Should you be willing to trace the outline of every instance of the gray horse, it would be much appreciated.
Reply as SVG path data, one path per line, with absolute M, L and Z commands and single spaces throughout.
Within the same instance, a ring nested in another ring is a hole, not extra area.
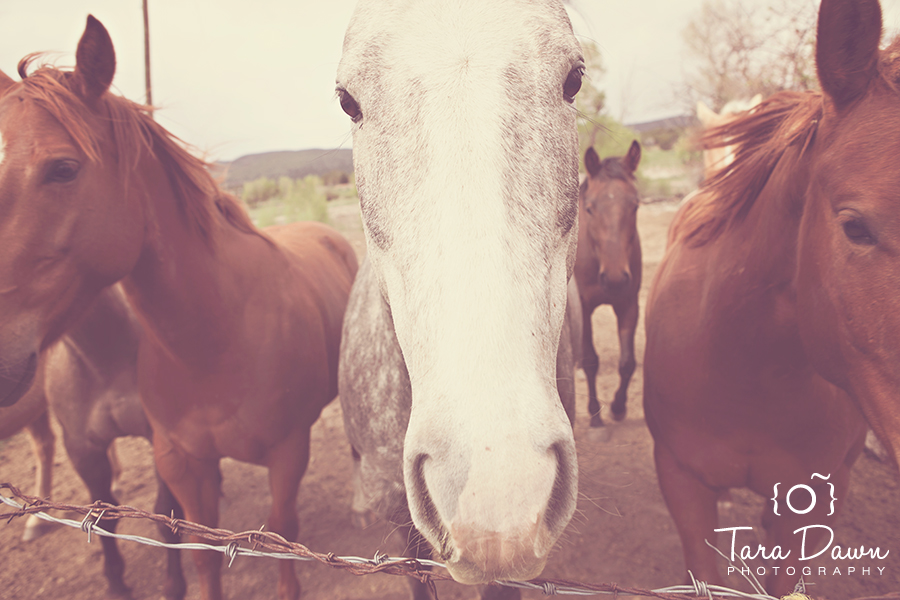
M 354 468 L 353 480 L 354 492 L 352 511 L 354 524 L 359 528 L 371 524 L 373 514 L 399 526 L 399 532 L 408 540 L 407 555 L 416 558 L 428 558 L 430 549 L 412 525 L 403 478 L 403 444 L 412 405 L 412 392 L 408 372 L 394 331 L 390 308 L 382 296 L 369 261 L 364 258 L 352 289 L 345 317 L 339 367 L 339 392 L 345 428 L 353 450 Z M 556 371 L 559 396 L 570 422 L 574 425 L 575 403 L 574 369 L 580 362 L 582 309 L 573 277 L 567 289 L 567 310 L 557 353 Z M 484 588 L 482 598 L 518 598 L 518 590 Z M 424 586 L 415 582 L 412 593 L 416 600 L 429 598 Z
M 570 351 L 558 352 L 567 310 L 567 285 L 573 271 L 578 223 L 578 142 L 574 101 L 584 73 L 584 59 L 561 0 L 417 0 L 360 1 L 348 28 L 336 80 L 337 97 L 352 123 L 354 166 L 367 248 L 367 261 L 356 284 L 344 332 L 340 394 L 360 463 L 358 478 L 373 507 L 392 518 L 413 523 L 457 582 L 472 584 L 534 578 L 541 573 L 551 550 L 574 513 L 577 493 L 577 463 L 572 425 L 561 400 L 556 379 L 572 380 L 571 365 L 557 373 L 557 358 L 569 361 Z

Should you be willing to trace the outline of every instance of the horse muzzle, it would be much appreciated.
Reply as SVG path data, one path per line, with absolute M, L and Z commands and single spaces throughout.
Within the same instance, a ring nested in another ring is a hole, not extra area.
M 502 463 L 489 466 L 484 456 L 473 456 L 467 481 L 448 487 L 445 482 L 459 474 L 422 454 L 413 461 L 413 476 L 407 488 L 411 512 L 417 528 L 435 548 L 454 580 L 469 585 L 500 581 L 528 580 L 538 576 L 544 568 L 551 549 L 573 514 L 577 493 L 577 467 L 574 456 L 574 443 L 559 441 L 525 462 L 535 466 L 531 471 L 511 468 L 512 476 L 496 470 Z M 486 466 L 493 471 L 488 473 L 480 468 Z
M 455 551 L 445 564 L 454 580 L 466 584 L 479 584 L 494 581 L 522 581 L 535 578 L 542 572 L 547 560 L 547 554 L 541 551 L 541 547 L 547 545 L 548 532 L 536 523 L 535 526 L 518 533 L 478 532 L 465 526 L 451 527 L 449 531 Z

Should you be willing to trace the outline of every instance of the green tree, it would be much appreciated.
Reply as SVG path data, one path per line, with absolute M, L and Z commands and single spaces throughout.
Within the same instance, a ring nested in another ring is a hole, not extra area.
M 575 104 L 580 116 L 578 125 L 580 156 L 583 171 L 583 157 L 588 147 L 594 147 L 601 157 L 620 156 L 626 153 L 632 141 L 640 136 L 609 115 L 606 109 L 606 93 L 600 88 L 600 83 L 606 71 L 599 48 L 591 41 L 582 41 L 582 50 L 585 61 L 585 75 L 582 81 L 582 88 L 576 96 Z

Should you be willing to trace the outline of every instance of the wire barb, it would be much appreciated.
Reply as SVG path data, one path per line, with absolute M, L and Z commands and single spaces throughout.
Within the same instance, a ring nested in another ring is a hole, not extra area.
M 90 508 L 84 518 L 80 523 L 80 527 L 83 532 L 87 533 L 88 543 L 91 543 L 91 537 L 96 525 L 103 517 L 107 510 L 102 510 L 96 518 L 92 518 L 93 508 Z
M 709 588 L 706 582 L 696 579 L 692 572 L 688 569 L 688 573 L 692 581 L 694 588 L 696 597 L 701 597 L 705 596 L 710 600 L 714 600 L 712 593 Z
M 234 541 L 228 544 L 224 552 L 225 556 L 229 558 L 228 567 L 230 568 L 234 560 L 238 554 L 239 546 L 238 541 Z
M 557 586 L 551 582 L 544 582 L 542 586 L 542 593 L 546 596 L 554 596 L 558 594 Z

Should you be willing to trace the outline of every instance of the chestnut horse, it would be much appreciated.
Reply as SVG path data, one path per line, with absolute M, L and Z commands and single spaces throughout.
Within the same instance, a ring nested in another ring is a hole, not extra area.
M 625 157 L 609 157 L 602 161 L 592 147 L 584 153 L 587 176 L 580 187 L 578 248 L 574 270 L 583 311 L 582 362 L 588 385 L 590 426 L 603 427 L 596 387 L 599 360 L 593 343 L 592 312 L 601 305 L 610 303 L 616 315 L 620 350 L 618 369 L 620 380 L 611 408 L 613 419 L 624 419 L 627 409 L 627 389 L 636 366 L 634 340 L 639 314 L 638 296 L 642 278 L 642 255 L 636 217 L 640 201 L 634 174 L 641 159 L 641 145 L 634 139 Z
M 202 162 L 190 154 L 140 106 L 108 92 L 115 69 L 115 52 L 104 26 L 89 16 L 72 73 L 45 67 L 28 74 L 28 58 L 19 64 L 20 83 L 0 73 L 0 213 L 0 235 L 7 245 L 0 258 L 0 362 L 6 366 L 6 381 L 0 384 L 0 398 L 18 396 L 31 380 L 38 353 L 63 334 L 104 288 L 120 280 L 143 329 L 138 358 L 138 386 L 152 430 L 156 467 L 191 521 L 216 526 L 220 491 L 219 459 L 224 456 L 268 467 L 273 502 L 266 528 L 294 540 L 299 529 L 296 508 L 298 486 L 309 459 L 310 426 L 336 394 L 341 321 L 356 266 L 354 251 L 340 234 L 319 223 L 276 227 L 265 233 L 256 230 L 236 199 L 220 190 Z M 203 598 L 221 598 L 221 553 L 193 551 Z M 280 565 L 279 598 L 298 598 L 300 588 L 290 562 Z
M 415 525 L 457 581 L 471 584 L 536 577 L 576 507 L 577 469 L 572 428 L 557 387 L 557 362 L 577 235 L 578 156 L 574 99 L 585 67 L 561 0 L 503 0 L 498 2 L 425 0 L 413 3 L 396 1 L 360 2 L 348 28 L 336 80 L 340 104 L 352 121 L 355 170 L 368 253 L 345 329 L 344 343 L 358 335 L 352 348 L 344 348 L 341 370 L 353 368 L 358 375 L 340 379 L 356 383 L 357 399 L 341 396 L 348 433 L 361 458 L 362 476 L 386 494 L 404 499 Z M 397 387 L 409 380 L 408 424 Z M 368 466 L 387 459 L 387 481 Z M 393 432 L 390 439 L 378 442 L 378 428 Z M 357 376 L 366 377 L 371 386 L 358 384 Z
M 707 137 L 718 145 L 737 144 L 736 160 L 681 209 L 670 230 L 669 247 L 654 281 L 648 302 L 645 365 L 645 414 L 654 442 L 659 483 L 681 537 L 686 565 L 698 579 L 719 583 L 714 554 L 703 541 L 716 541 L 716 497 L 728 487 L 747 487 L 770 499 L 777 483 L 782 494 L 796 485 L 808 485 L 822 501 L 802 516 L 768 502 L 763 521 L 768 532 L 767 549 L 777 545 L 790 554 L 768 578 L 765 587 L 776 596 L 791 591 L 795 581 L 786 567 L 797 567 L 802 536 L 794 531 L 809 524 L 832 525 L 829 484 L 833 484 L 838 510 L 846 496 L 850 469 L 861 448 L 866 426 L 859 408 L 895 458 L 900 450 L 900 206 L 900 42 L 880 52 L 881 10 L 877 0 L 822 0 L 818 23 L 816 61 L 823 94 L 779 93 Z M 806 549 L 823 542 L 824 528 L 810 529 Z

